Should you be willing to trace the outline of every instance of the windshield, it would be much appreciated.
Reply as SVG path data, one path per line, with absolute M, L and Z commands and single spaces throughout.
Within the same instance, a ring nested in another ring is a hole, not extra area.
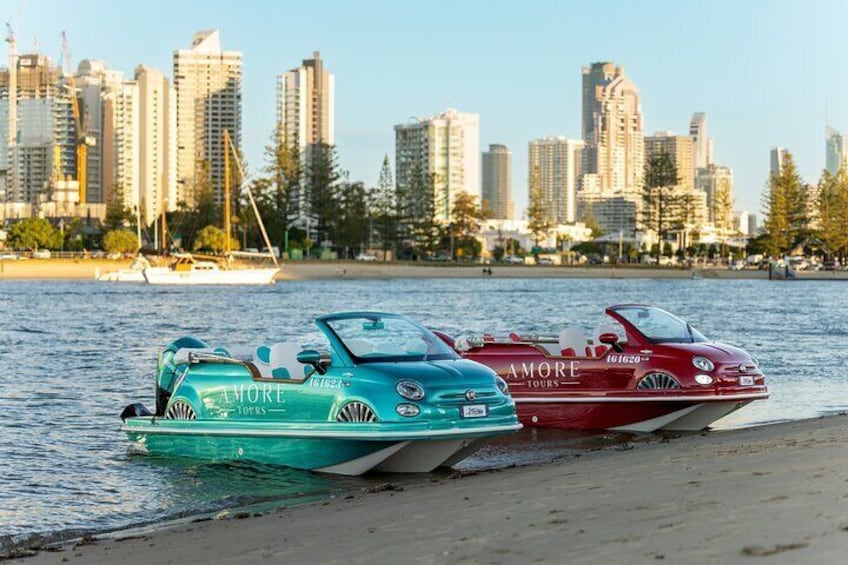
M 457 355 L 440 339 L 424 327 L 402 317 L 376 316 L 364 316 L 348 317 L 325 320 L 329 327 L 357 362 L 391 361 L 413 361 L 455 359 Z
M 657 343 L 690 343 L 707 341 L 705 337 L 686 322 L 660 309 L 642 306 L 626 306 L 617 308 L 613 310 L 620 315 L 651 341 Z

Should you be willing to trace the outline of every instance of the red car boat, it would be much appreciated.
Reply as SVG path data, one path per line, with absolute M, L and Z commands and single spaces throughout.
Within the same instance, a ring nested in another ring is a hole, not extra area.
M 452 338 L 446 335 L 440 335 L 464 357 L 491 367 L 508 383 L 521 420 L 525 425 L 578 429 L 606 429 L 648 432 L 659 430 L 700 430 L 753 401 L 769 397 L 764 376 L 754 358 L 739 348 L 710 341 L 683 320 L 659 308 L 643 305 L 629 304 L 607 307 L 608 322 L 597 327 L 588 336 L 579 328 L 566 328 L 555 338 L 511 334 L 501 337 L 485 334 L 481 336 Z

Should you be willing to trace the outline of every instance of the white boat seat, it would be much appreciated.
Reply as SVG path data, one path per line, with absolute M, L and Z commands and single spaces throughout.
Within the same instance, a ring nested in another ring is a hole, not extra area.
M 297 361 L 297 356 L 301 349 L 295 342 L 279 342 L 270 345 L 270 370 L 272 378 L 285 379 L 300 381 L 305 380 L 310 367 Z
M 563 356 L 574 357 L 572 356 L 583 357 L 588 356 L 590 352 L 588 341 L 586 336 L 580 328 L 570 327 L 561 331 L 559 335 L 558 343 L 560 350 L 559 354 Z

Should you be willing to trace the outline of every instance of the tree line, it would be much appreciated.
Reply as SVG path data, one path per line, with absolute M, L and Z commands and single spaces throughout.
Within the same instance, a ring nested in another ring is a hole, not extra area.
M 249 189 L 272 246 L 307 256 L 320 256 L 321 252 L 333 251 L 341 258 L 352 258 L 365 250 L 382 251 L 384 256 L 405 259 L 448 258 L 474 258 L 480 256 L 481 246 L 476 237 L 482 220 L 489 217 L 474 196 L 463 192 L 453 196 L 450 222 L 437 218 L 436 202 L 438 178 L 417 167 L 412 171 L 409 183 L 402 191 L 395 185 L 388 156 L 382 160 L 377 187 L 367 187 L 363 182 L 350 180 L 348 172 L 340 168 L 337 147 L 325 144 L 310 145 L 303 153 L 276 132 L 264 152 L 264 162 L 256 175 L 245 184 L 231 167 L 231 223 L 233 227 L 229 249 L 266 248 L 248 193 Z M 98 248 L 107 245 L 120 252 L 137 250 L 142 243 L 135 236 L 139 214 L 125 207 L 121 186 L 112 189 L 103 226 L 92 226 L 90 222 L 78 221 L 62 235 L 48 222 L 23 221 L 13 232 L 8 244 L 24 249 L 38 248 L 76 250 Z M 216 203 L 215 191 L 209 182 L 208 163 L 200 163 L 193 184 L 185 190 L 188 197 L 165 217 L 170 237 L 166 243 L 170 250 L 222 252 L 226 247 L 223 203 Z M 143 238 L 150 247 L 154 238 L 149 235 Z M 18 232 L 31 234 L 20 238 Z
M 790 253 L 796 249 L 805 252 L 819 252 L 829 257 L 838 258 L 843 264 L 848 254 L 848 171 L 844 163 L 835 174 L 824 169 L 817 185 L 805 184 L 799 174 L 793 156 L 787 152 L 779 170 L 770 174 L 762 200 L 762 212 L 764 217 L 763 232 L 752 244 L 754 250 L 761 251 L 773 256 Z

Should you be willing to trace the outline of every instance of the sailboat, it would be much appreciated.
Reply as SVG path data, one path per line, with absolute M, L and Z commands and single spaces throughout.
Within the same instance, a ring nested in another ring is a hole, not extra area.
M 231 256 L 230 161 L 230 151 L 232 151 L 241 179 L 246 177 L 228 132 L 224 130 L 223 134 L 224 144 L 224 210 L 225 254 L 228 260 L 222 267 L 215 261 L 198 259 L 190 254 L 177 254 L 167 268 L 149 267 L 141 271 L 147 284 L 164 285 L 208 285 L 212 284 L 231 285 L 262 285 L 273 284 L 280 269 L 262 220 L 255 201 L 249 186 L 247 186 L 247 194 L 274 267 L 262 268 L 231 268 L 228 262 Z

